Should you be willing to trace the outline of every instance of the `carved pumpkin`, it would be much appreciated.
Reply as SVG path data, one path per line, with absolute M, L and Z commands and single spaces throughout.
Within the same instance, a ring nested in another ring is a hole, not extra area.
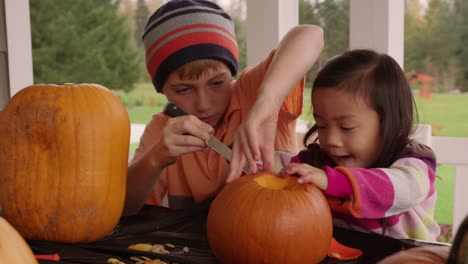
M 126 188 L 126 178 L 130 131 L 129 115 L 117 95 L 105 87 L 94 84 L 69 84 L 61 85 L 47 84 L 29 86 L 18 92 L 7 104 L 0 116 L 0 205 L 6 218 L 24 238 L 72 243 L 96 241 L 110 232 L 116 225 L 123 210 Z
M 223 263 L 286 263 L 291 264 L 318 263 L 326 257 L 332 239 L 332 221 L 330 208 L 322 192 L 313 184 L 302 185 L 297 183 L 297 177 L 291 176 L 282 178 L 270 173 L 263 172 L 244 176 L 226 186 L 218 195 L 212 203 L 207 220 L 207 231 L 209 243 L 216 257 Z
M 4 219 L 0 217 L 0 263 L 19 263 L 36 264 L 38 263 L 33 253 L 25 241 L 17 231 Z

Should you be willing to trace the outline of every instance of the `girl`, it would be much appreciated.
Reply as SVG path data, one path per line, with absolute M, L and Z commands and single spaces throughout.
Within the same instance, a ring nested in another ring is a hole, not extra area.
M 334 218 L 334 225 L 364 231 L 368 231 L 398 238 L 411 238 L 435 241 L 441 231 L 433 216 L 436 199 L 435 180 L 436 159 L 431 149 L 410 139 L 413 125 L 414 102 L 410 88 L 404 73 L 397 63 L 390 56 L 367 50 L 351 50 L 331 59 L 319 73 L 313 85 L 311 97 L 314 118 L 317 123 L 305 134 L 304 145 L 311 139 L 315 142 L 307 146 L 307 150 L 302 151 L 281 171 L 280 175 L 297 174 L 299 183 L 313 183 L 322 189 L 330 204 Z

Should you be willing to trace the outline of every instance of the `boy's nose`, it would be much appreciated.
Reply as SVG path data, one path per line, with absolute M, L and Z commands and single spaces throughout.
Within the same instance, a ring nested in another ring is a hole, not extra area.
M 211 105 L 211 103 L 209 97 L 206 93 L 202 92 L 200 92 L 197 99 L 196 104 L 195 106 L 198 112 L 205 112 L 210 109 Z

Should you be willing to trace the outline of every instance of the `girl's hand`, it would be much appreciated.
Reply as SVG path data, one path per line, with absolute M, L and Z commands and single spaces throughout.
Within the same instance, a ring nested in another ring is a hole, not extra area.
M 304 163 L 290 163 L 284 168 L 280 171 L 280 176 L 295 175 L 299 175 L 298 182 L 302 184 L 307 183 L 313 183 L 322 190 L 326 190 L 328 186 L 328 178 L 324 170 L 320 169 Z
M 228 183 L 238 178 L 241 174 L 245 163 L 249 165 L 251 173 L 257 172 L 257 162 L 255 161 L 261 160 L 263 164 L 263 170 L 268 171 L 274 171 L 274 152 L 275 138 L 277 126 L 278 114 L 278 110 L 272 109 L 272 102 L 268 103 L 257 101 L 254 105 L 246 119 L 237 130 L 233 146 L 233 156 L 230 165 L 230 172 L 227 181 Z
M 178 158 L 180 156 L 187 153 L 198 151 L 206 147 L 205 141 L 215 130 L 209 125 L 203 122 L 193 115 L 187 115 L 178 117 L 170 118 L 164 127 L 160 141 L 156 146 L 156 151 L 159 155 L 159 159 L 163 167 L 173 164 Z

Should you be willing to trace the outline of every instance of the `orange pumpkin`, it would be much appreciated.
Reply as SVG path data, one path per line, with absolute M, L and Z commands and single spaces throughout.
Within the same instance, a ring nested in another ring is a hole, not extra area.
M 0 217 L 0 263 L 19 263 L 36 264 L 38 263 L 33 253 L 25 241 L 17 231 L 4 219 Z
M 214 200 L 209 211 L 207 222 L 207 231 L 209 243 L 216 257 L 223 263 L 287 263 L 291 264 L 318 263 L 325 258 L 331 243 L 332 233 L 332 221 L 331 212 L 325 197 L 317 187 L 311 184 L 303 185 L 297 183 L 297 177 L 293 176 L 282 178 L 270 173 L 263 172 L 244 176 L 225 187 Z
M 126 188 L 126 178 L 130 132 L 130 124 L 127 111 L 116 94 L 104 87 L 94 84 L 69 84 L 61 85 L 48 84 L 29 86 L 17 93 L 7 104 L 0 116 L 0 205 L 6 218 L 25 238 L 69 243 L 92 242 L 104 237 L 116 226 L 123 210 Z

